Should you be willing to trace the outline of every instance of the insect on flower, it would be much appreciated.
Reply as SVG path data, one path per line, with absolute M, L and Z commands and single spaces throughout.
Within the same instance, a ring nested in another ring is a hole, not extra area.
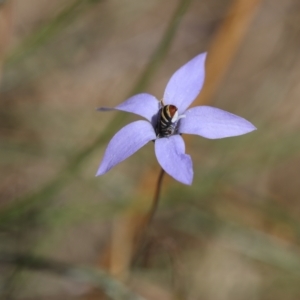
M 206 52 L 195 57 L 180 68 L 173 74 L 166 87 L 162 101 L 158 101 L 154 96 L 145 93 L 134 95 L 114 108 L 99 108 L 100 111 L 118 110 L 133 113 L 143 117 L 147 120 L 141 120 L 130 123 L 117 132 L 110 141 L 105 152 L 104 157 L 98 169 L 96 176 L 103 175 L 113 167 L 133 154 L 150 141 L 154 141 L 155 154 L 160 165 L 170 176 L 182 183 L 190 185 L 193 179 L 193 169 L 191 157 L 185 153 L 185 145 L 181 134 L 195 134 L 210 139 L 217 139 L 241 135 L 248 133 L 256 129 L 250 122 L 236 115 L 214 107 L 206 106 L 200 106 L 188 108 L 200 92 L 204 82 L 205 74 L 205 66 Z
M 179 116 L 177 107 L 173 105 L 164 105 L 162 100 L 161 104 L 162 106 L 159 111 L 157 124 L 156 129 L 157 138 L 167 137 L 173 135 L 176 131 L 176 126 L 179 119 L 185 117 L 185 115 L 183 115 Z

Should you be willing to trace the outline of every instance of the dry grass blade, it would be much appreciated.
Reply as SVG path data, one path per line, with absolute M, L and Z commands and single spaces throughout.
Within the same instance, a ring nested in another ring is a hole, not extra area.
M 200 105 L 209 102 L 216 92 L 221 81 L 228 69 L 245 35 L 261 1 L 262 0 L 254 0 L 248 1 L 238 0 L 234 0 L 223 23 L 221 25 L 213 38 L 209 48 L 206 67 L 206 78 L 204 86 L 200 94 L 193 104 L 196 105 Z

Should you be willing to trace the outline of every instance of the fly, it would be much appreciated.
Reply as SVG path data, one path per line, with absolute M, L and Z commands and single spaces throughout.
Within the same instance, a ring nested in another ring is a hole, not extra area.
M 184 115 L 180 116 L 179 116 L 177 107 L 173 105 L 164 105 L 160 108 L 159 113 L 158 120 L 156 130 L 157 137 L 160 138 L 164 137 L 168 137 L 176 133 L 177 127 L 177 122 L 180 118 L 185 117 Z

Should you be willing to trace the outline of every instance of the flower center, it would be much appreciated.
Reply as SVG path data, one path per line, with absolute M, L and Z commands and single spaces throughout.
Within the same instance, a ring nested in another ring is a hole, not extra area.
M 185 115 L 183 115 L 179 116 L 178 110 L 176 106 L 172 105 L 165 105 L 160 108 L 158 115 L 158 119 L 156 127 L 156 130 L 157 138 L 168 137 L 177 133 L 177 124 L 179 119 L 185 117 Z

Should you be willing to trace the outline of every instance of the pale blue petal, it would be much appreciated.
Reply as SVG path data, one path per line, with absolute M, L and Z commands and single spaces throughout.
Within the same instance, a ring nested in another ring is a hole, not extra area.
M 185 154 L 185 145 L 183 140 L 180 135 L 175 135 L 167 138 L 160 138 L 155 141 L 155 153 L 158 161 L 161 166 L 165 171 L 167 173 L 175 179 L 184 184 L 191 185 L 193 178 L 193 168 L 192 161 L 190 156 Z
M 206 52 L 197 56 L 184 65 L 173 74 L 166 87 L 163 100 L 165 104 L 173 104 L 178 108 L 179 114 L 182 114 L 190 105 L 195 99 L 200 92 L 202 88 L 204 82 L 205 74 L 205 66 Z
M 141 116 L 152 122 L 154 116 L 156 116 L 159 110 L 160 106 L 160 102 L 153 96 L 149 94 L 145 93 L 141 93 L 133 96 L 128 99 L 114 108 L 110 108 L 104 107 L 98 108 L 98 110 L 103 111 L 118 110 L 133 113 Z
M 228 137 L 242 135 L 250 132 L 257 129 L 256 127 L 244 118 L 238 116 L 220 109 L 208 106 L 200 106 L 189 109 L 185 113 L 186 117 L 181 119 L 180 118 L 179 131 L 180 133 L 193 134 L 199 135 L 206 138 L 213 139 L 225 138 Z
M 96 176 L 102 175 L 107 172 L 113 167 L 117 164 L 121 162 L 133 154 L 151 140 L 155 140 L 156 136 L 152 125 L 148 121 L 140 120 L 129 124 L 124 127 L 118 132 L 116 133 L 109 143 L 105 152 L 104 157 L 97 171 Z

